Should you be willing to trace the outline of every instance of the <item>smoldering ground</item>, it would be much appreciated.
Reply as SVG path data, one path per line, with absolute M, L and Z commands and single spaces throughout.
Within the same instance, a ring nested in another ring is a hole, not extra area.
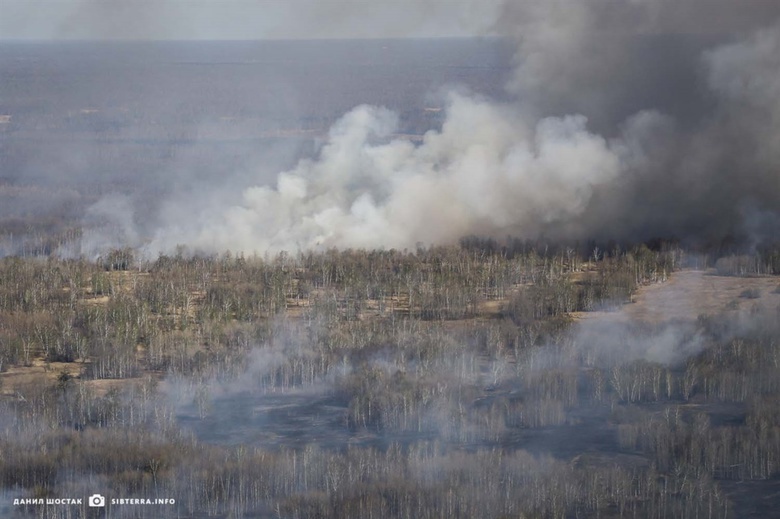
M 637 405 L 646 410 L 687 402 L 691 395 L 702 392 L 701 383 L 709 357 L 727 355 L 740 344 L 776 333 L 774 298 L 766 296 L 760 306 L 747 306 L 696 319 L 649 321 L 618 318 L 622 311 L 602 313 L 550 333 L 530 328 L 527 334 L 494 321 L 459 332 L 436 323 L 398 322 L 399 328 L 354 335 L 354 341 L 335 347 L 327 325 L 310 326 L 296 320 L 278 320 L 269 339 L 261 343 L 248 340 L 234 364 L 212 367 L 197 378 L 171 377 L 161 386 L 181 425 L 204 442 L 229 445 L 252 445 L 270 448 L 299 448 L 309 445 L 340 450 L 349 446 L 375 446 L 385 448 L 397 442 L 404 445 L 436 440 L 452 446 L 487 446 L 521 448 L 565 459 L 588 450 L 614 456 L 619 450 L 615 426 L 609 422 L 617 406 Z M 724 406 L 712 405 L 713 415 L 744 412 L 744 406 Z

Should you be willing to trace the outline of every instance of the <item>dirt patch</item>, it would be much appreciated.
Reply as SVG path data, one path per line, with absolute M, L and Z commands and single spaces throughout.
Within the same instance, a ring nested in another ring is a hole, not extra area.
M 81 383 L 91 390 L 95 396 L 102 397 L 106 395 L 113 390 L 120 391 L 133 385 L 139 383 L 144 383 L 145 379 L 142 377 L 135 377 L 137 378 L 115 379 L 100 379 L 82 380 Z
M 769 276 L 761 277 L 742 277 L 718 276 L 712 271 L 685 270 L 673 274 L 666 282 L 648 285 L 640 288 L 633 298 L 633 302 L 622 306 L 617 312 L 579 312 L 572 315 L 579 319 L 606 319 L 620 322 L 637 321 L 660 323 L 672 320 L 694 321 L 701 315 L 713 315 L 728 311 L 746 311 L 757 305 L 763 308 L 778 308 L 780 304 L 780 293 L 776 292 L 778 285 L 778 278 Z
M 84 304 L 98 306 L 107 305 L 110 301 L 110 296 L 96 296 L 92 297 L 88 297 L 83 299 Z
M 34 384 L 38 385 L 45 384 L 54 384 L 62 373 L 66 373 L 72 377 L 76 377 L 80 375 L 83 365 L 80 363 L 71 363 L 55 362 L 47 363 L 39 358 L 33 361 L 31 366 L 14 366 L 10 367 L 0 375 L 0 387 L 2 387 L 2 394 L 6 396 L 14 395 L 23 388 Z

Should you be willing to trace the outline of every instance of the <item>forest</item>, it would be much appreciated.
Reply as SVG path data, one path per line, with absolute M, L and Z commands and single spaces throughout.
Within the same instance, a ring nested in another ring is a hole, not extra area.
M 698 270 L 704 276 L 749 279 L 778 273 L 778 253 L 770 248 L 751 255 L 701 256 L 670 243 L 606 248 L 481 239 L 472 237 L 455 246 L 396 250 L 336 250 L 267 256 L 178 254 L 145 261 L 129 249 L 115 250 L 94 261 L 48 257 L 7 257 L 0 260 L 0 477 L 5 517 L 715 517 L 764 517 L 775 507 L 780 455 L 780 327 L 775 306 L 758 304 L 766 294 L 748 288 L 719 313 L 695 319 L 609 324 L 587 315 L 618 315 L 644 287 L 662 285 L 682 271 Z M 112 498 L 175 499 L 175 504 L 142 506 L 10 505 L 14 499 L 86 497 L 96 493 Z

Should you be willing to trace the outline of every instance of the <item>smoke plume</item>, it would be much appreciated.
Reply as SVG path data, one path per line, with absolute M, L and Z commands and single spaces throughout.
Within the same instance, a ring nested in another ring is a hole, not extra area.
M 359 37 L 379 18 L 392 20 L 387 31 L 377 30 L 373 36 L 399 36 L 408 19 L 415 18 L 413 35 L 459 34 L 500 36 L 514 43 L 515 51 L 505 99 L 495 100 L 456 86 L 432 96 L 443 109 L 440 126 L 412 139 L 403 137 L 403 115 L 381 106 L 360 105 L 342 115 L 315 150 L 268 181 L 267 175 L 226 186 L 223 179 L 198 187 L 198 194 L 175 188 L 143 229 L 132 230 L 134 216 L 124 208 L 111 224 L 151 256 L 185 245 L 193 250 L 216 252 L 227 249 L 261 253 L 333 247 L 401 248 L 454 242 L 464 235 L 514 236 L 525 238 L 640 241 L 658 237 L 676 238 L 693 245 L 733 242 L 754 245 L 775 238 L 772 224 L 780 213 L 780 183 L 776 181 L 780 155 L 780 106 L 777 102 L 780 79 L 780 9 L 776 2 L 757 0 L 736 3 L 717 0 L 679 3 L 660 0 L 589 0 L 580 2 L 540 1 L 493 3 L 467 24 L 476 4 L 462 2 L 446 16 L 441 13 L 445 3 L 434 1 L 384 16 L 380 4 L 347 2 L 314 3 L 297 16 L 287 10 L 269 9 L 268 16 L 281 22 L 276 32 L 257 37 L 293 35 L 315 25 L 312 20 L 338 20 L 339 35 Z M 182 34 L 197 33 L 194 10 L 186 30 L 176 25 Z M 166 10 L 182 7 L 175 2 L 167 2 Z M 90 214 L 102 213 L 103 201 Z
M 309 249 L 318 247 L 403 248 L 419 243 L 451 242 L 468 233 L 489 233 L 520 228 L 536 232 L 542 225 L 578 216 L 587 205 L 594 187 L 614 179 L 622 169 L 621 151 L 628 148 L 620 141 L 611 143 L 587 130 L 584 116 L 550 117 L 530 125 L 510 107 L 497 106 L 477 97 L 450 94 L 446 119 L 441 130 L 428 132 L 419 146 L 406 140 L 389 138 L 397 126 L 397 116 L 385 109 L 367 106 L 356 107 L 331 128 L 327 142 L 314 160 L 303 160 L 293 169 L 280 174 L 275 186 L 253 186 L 244 191 L 239 203 L 206 215 L 201 226 L 191 229 L 177 227 L 162 229 L 150 246 L 153 251 L 163 250 L 177 238 L 198 249 L 232 249 L 266 251 Z
M 316 155 L 279 174 L 274 185 L 256 185 L 245 189 L 233 203 L 205 208 L 195 223 L 170 220 L 159 228 L 146 249 L 154 255 L 182 242 L 197 250 L 217 251 L 227 249 L 259 252 L 334 247 L 412 247 L 416 244 L 450 243 L 467 234 L 532 237 L 543 235 L 571 239 L 645 239 L 656 236 L 677 237 L 699 242 L 747 234 L 757 227 L 744 220 L 743 214 L 776 214 L 780 186 L 774 180 L 778 158 L 778 25 L 759 29 L 726 44 L 719 32 L 733 28 L 723 21 L 731 9 L 717 2 L 711 27 L 694 25 L 695 11 L 682 10 L 664 2 L 592 2 L 527 2 L 506 5 L 497 31 L 517 41 L 515 73 L 507 87 L 515 100 L 504 104 L 461 91 L 446 93 L 446 115 L 440 129 L 427 132 L 420 143 L 394 137 L 399 116 L 381 107 L 359 106 L 339 119 Z M 743 31 L 758 23 L 742 18 L 735 28 Z M 688 53 L 689 63 L 674 62 L 674 52 Z M 678 38 L 677 44 L 664 46 L 661 38 Z M 766 14 L 767 6 L 757 2 L 754 11 Z M 678 96 L 686 97 L 694 106 L 681 106 Z M 718 41 L 710 48 L 704 44 L 711 38 Z M 671 31 L 688 31 L 684 38 Z

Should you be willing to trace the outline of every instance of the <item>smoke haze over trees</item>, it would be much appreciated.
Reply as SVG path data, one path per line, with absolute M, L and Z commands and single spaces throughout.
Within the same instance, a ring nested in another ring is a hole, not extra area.
M 103 495 L 130 498 L 176 498 L 176 506 L 109 507 L 111 517 L 402 517 L 538 515 L 548 517 L 592 516 L 763 517 L 774 509 L 780 458 L 777 306 L 780 294 L 766 292 L 774 278 L 752 278 L 754 291 L 718 313 L 691 318 L 610 321 L 624 313 L 610 311 L 633 299 L 637 286 L 679 275 L 714 284 L 703 272 L 673 272 L 688 260 L 680 249 L 596 252 L 587 260 L 569 250 L 487 250 L 470 241 L 459 247 L 440 247 L 409 253 L 394 251 L 332 251 L 262 259 L 228 255 L 216 257 L 163 257 L 139 264 L 130 250 L 118 251 L 98 262 L 11 257 L 0 260 L 0 382 L 2 513 L 10 517 L 63 517 L 101 515 L 84 507 L 11 506 L 12 498 Z M 723 274 L 737 274 L 745 263 L 733 256 L 719 263 Z M 655 310 L 666 310 L 681 297 L 660 291 Z M 568 316 L 576 311 L 599 312 L 578 323 Z M 740 287 L 746 280 L 720 276 L 717 283 Z M 760 257 L 751 266 L 771 270 L 771 258 Z

